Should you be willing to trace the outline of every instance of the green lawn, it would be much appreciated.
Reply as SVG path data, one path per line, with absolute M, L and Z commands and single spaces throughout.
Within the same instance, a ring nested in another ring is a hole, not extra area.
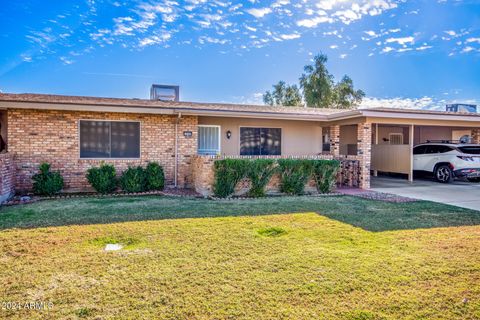
M 324 197 L 277 197 L 258 199 L 213 201 L 205 199 L 152 196 L 143 197 L 101 198 L 79 198 L 38 202 L 33 204 L 0 208 L 0 229 L 57 226 L 77 224 L 89 224 L 166 219 L 255 215 L 266 215 L 280 213 L 305 212 L 314 212 L 367 230 L 374 231 L 470 225 L 480 225 L 480 212 L 426 201 L 397 204 L 346 196 Z
M 0 317 L 7 319 L 113 319 L 359 319 L 480 319 L 480 213 L 468 210 L 426 202 L 395 204 L 348 197 L 315 198 L 311 197 L 274 198 L 239 201 L 220 201 L 159 197 L 133 198 L 57 200 L 0 209 L 0 258 L 0 296 L 3 301 L 51 301 L 54 307 L 50 311 L 0 310 Z M 120 251 L 104 252 L 104 244 L 118 242 L 128 245 Z

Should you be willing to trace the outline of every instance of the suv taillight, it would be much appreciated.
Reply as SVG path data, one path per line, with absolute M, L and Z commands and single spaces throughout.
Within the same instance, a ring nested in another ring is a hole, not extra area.
M 472 162 L 474 161 L 473 157 L 469 156 L 456 156 L 459 158 L 465 161 L 472 161 Z

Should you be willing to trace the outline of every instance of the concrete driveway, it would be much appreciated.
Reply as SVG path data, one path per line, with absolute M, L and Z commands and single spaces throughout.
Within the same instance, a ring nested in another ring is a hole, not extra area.
M 371 184 L 371 189 L 375 191 L 394 194 L 402 196 L 448 204 L 480 211 L 480 183 L 473 183 L 457 180 L 450 184 L 443 184 L 427 179 L 416 179 L 412 184 L 404 179 L 385 177 L 372 177 Z

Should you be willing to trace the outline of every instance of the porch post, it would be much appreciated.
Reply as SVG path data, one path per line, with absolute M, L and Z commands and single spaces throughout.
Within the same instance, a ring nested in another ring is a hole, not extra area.
M 370 189 L 370 178 L 371 156 L 371 151 L 372 129 L 372 123 L 359 123 L 357 126 L 357 155 L 359 159 L 360 165 L 360 183 L 359 187 L 363 189 Z
M 476 128 L 472 129 L 472 143 L 476 144 L 480 144 L 480 128 Z
M 338 125 L 332 125 L 334 126 L 330 126 L 330 153 L 335 157 L 339 157 L 340 153 L 340 126 Z

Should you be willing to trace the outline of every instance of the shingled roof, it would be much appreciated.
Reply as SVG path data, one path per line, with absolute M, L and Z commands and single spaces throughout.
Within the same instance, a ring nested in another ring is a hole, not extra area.
M 0 93 L 0 108 L 8 104 L 9 107 L 43 109 L 112 112 L 147 113 L 174 114 L 179 113 L 197 115 L 242 117 L 255 117 L 277 119 L 289 119 L 322 121 L 335 120 L 355 117 L 393 114 L 404 117 L 438 115 L 443 117 L 450 116 L 455 118 L 464 116 L 475 117 L 480 117 L 478 113 L 463 113 L 429 110 L 386 108 L 373 108 L 346 110 L 342 109 L 294 107 L 277 107 L 261 105 L 232 104 L 224 103 L 210 103 L 159 101 L 144 99 L 111 98 L 99 97 L 54 95 L 26 93 L 22 94 Z

